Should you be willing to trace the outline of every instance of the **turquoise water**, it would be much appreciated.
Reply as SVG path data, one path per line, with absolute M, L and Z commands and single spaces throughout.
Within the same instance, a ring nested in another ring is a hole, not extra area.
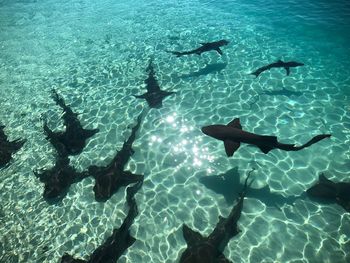
M 96 203 L 92 190 L 95 180 L 88 178 L 72 186 L 61 204 L 50 205 L 42 198 L 43 186 L 33 174 L 32 169 L 49 168 L 54 164 L 54 150 L 43 134 L 41 116 L 47 116 L 51 128 L 62 129 L 61 111 L 50 97 L 50 89 L 55 88 L 78 115 L 84 127 L 100 129 L 80 155 L 71 157 L 71 164 L 81 171 L 93 164 L 106 165 L 130 134 L 130 124 L 135 123 L 137 116 L 148 107 L 145 101 L 135 99 L 132 94 L 143 94 L 149 58 L 153 56 L 157 78 L 162 89 L 178 92 L 164 100 L 162 108 L 148 111 L 133 147 L 135 151 L 125 170 L 145 175 L 144 185 L 136 196 L 140 213 L 130 231 L 137 240 L 117 262 L 177 262 L 186 245 L 181 228 L 183 223 L 205 235 L 212 231 L 220 215 L 227 216 L 233 204 L 228 204 L 222 196 L 210 190 L 198 181 L 202 177 L 222 174 L 237 166 L 241 182 L 252 167 L 257 168 L 253 188 L 270 187 L 271 191 L 283 197 L 299 196 L 316 181 L 321 171 L 334 181 L 349 181 L 350 157 L 349 153 L 350 129 L 350 47 L 348 43 L 350 28 L 350 4 L 346 1 L 249 1 L 116 1 L 45 1 L 0 1 L 0 120 L 10 138 L 27 138 L 27 143 L 15 155 L 10 167 L 0 170 L 1 211 L 0 216 L 0 262 L 58 262 L 65 252 L 86 259 L 122 222 L 126 215 L 125 192 L 123 188 L 105 203 Z M 230 241 L 224 252 L 225 256 L 234 262 L 350 262 L 350 215 L 337 205 L 316 203 L 306 198 L 298 198 L 293 205 L 269 206 L 258 199 L 247 197 L 244 202 L 243 212 L 238 224 L 242 231 Z M 200 130 L 201 126 L 227 122 L 240 117 L 243 129 L 260 134 L 277 135 L 282 142 L 302 144 L 316 134 L 331 133 L 333 137 L 299 152 L 272 151 L 266 155 L 257 149 L 243 145 L 232 158 L 227 158 L 222 143 L 206 136 Z M 178 58 L 164 51 L 193 49 L 201 43 L 227 38 L 232 42 L 223 49 L 224 55 L 220 57 L 216 52 Z M 302 61 L 306 66 L 291 69 L 291 75 L 287 77 L 284 70 L 274 69 L 264 73 L 257 79 L 248 73 L 277 59 Z M 279 90 L 283 88 L 303 93 L 297 96 L 258 95 L 267 91 Z M 188 76 L 211 64 L 218 64 L 211 73 L 197 76 Z

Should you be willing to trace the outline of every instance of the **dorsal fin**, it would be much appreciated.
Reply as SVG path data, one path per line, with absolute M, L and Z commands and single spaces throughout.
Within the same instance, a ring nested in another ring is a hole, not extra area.
M 322 183 L 327 182 L 332 182 L 330 180 L 325 177 L 324 173 L 321 173 L 319 176 L 319 182 L 324 182 Z
M 234 119 L 226 125 L 232 127 L 239 129 L 242 129 L 242 127 L 240 123 L 240 119 L 238 118 L 236 118 Z
M 184 223 L 182 228 L 183 232 L 183 236 L 186 242 L 189 246 L 192 245 L 194 245 L 198 243 L 203 241 L 204 240 L 203 236 L 199 233 L 195 231 L 190 228 L 185 224 Z

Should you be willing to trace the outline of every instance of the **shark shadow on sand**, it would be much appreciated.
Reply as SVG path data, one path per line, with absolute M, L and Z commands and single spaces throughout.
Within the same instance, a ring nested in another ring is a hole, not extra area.
M 25 139 L 17 139 L 13 141 L 9 141 L 4 131 L 5 126 L 1 125 L 0 126 L 0 169 L 6 166 L 11 160 L 12 159 L 12 155 L 20 149 L 26 141 Z
M 257 77 L 263 72 L 272 68 L 284 68 L 286 71 L 286 75 L 289 76 L 290 72 L 290 68 L 293 67 L 304 66 L 304 64 L 299 62 L 292 61 L 288 62 L 283 62 L 282 60 L 278 60 L 278 61 L 264 66 L 249 74 L 254 75 Z
M 228 63 L 215 63 L 211 64 L 207 64 L 204 68 L 200 69 L 199 70 L 188 74 L 180 75 L 179 78 L 186 79 L 194 77 L 198 77 L 215 73 L 220 72 L 226 68 L 227 64 Z
M 143 175 L 132 174 L 132 172 L 124 171 L 124 167 L 127 163 L 132 155 L 134 154 L 134 150 L 132 149 L 132 145 L 136 138 L 136 133 L 140 127 L 143 113 L 141 113 L 138 117 L 136 126 L 133 127 L 130 137 L 124 143 L 121 150 L 117 152 L 116 156 L 113 159 L 108 165 L 104 167 L 100 167 L 93 165 L 88 168 L 89 175 L 93 176 L 95 179 L 95 185 L 93 189 L 95 194 L 95 198 L 97 201 L 104 202 L 108 200 L 120 187 L 129 185 L 129 184 L 138 182 L 143 180 Z
M 287 151 L 298 151 L 310 146 L 322 140 L 331 136 L 330 134 L 322 134 L 315 136 L 310 140 L 306 143 L 300 146 L 295 146 L 295 144 L 286 144 L 278 142 L 277 137 L 273 136 L 260 135 L 252 133 L 242 130 L 239 118 L 236 118 L 226 125 L 219 124 L 206 126 L 201 129 L 203 133 L 218 140 L 223 140 L 226 153 L 228 157 L 232 156 L 240 146 L 241 143 L 245 143 L 253 145 L 259 148 L 263 153 L 267 154 L 271 150 L 275 149 L 279 149 Z
M 223 195 L 227 203 L 231 204 L 242 188 L 242 184 L 240 182 L 240 175 L 238 171 L 238 167 L 234 167 L 223 174 L 210 176 L 201 177 L 199 180 L 204 186 L 218 194 Z M 259 200 L 269 207 L 275 207 L 279 209 L 286 204 L 293 205 L 296 200 L 301 197 L 294 196 L 292 197 L 284 197 L 276 193 L 272 193 L 268 185 L 264 187 L 259 189 L 250 188 L 246 195 L 247 197 L 254 198 Z
M 70 254 L 65 254 L 61 259 L 61 263 L 116 263 L 119 258 L 129 247 L 133 245 L 136 239 L 130 235 L 130 228 L 135 218 L 138 214 L 137 204 L 134 197 L 135 193 L 142 187 L 143 180 L 139 180 L 134 186 L 128 187 L 127 191 L 127 195 L 126 199 L 129 206 L 129 211 L 127 216 L 122 224 L 119 229 L 114 229 L 112 235 L 99 247 L 95 250 L 88 260 L 75 259 Z
M 52 97 L 58 106 L 60 106 L 63 110 L 63 122 L 64 120 L 65 131 L 54 132 L 50 129 L 45 120 L 44 125 L 45 134 L 47 134 L 47 138 L 58 152 L 62 151 L 61 147 L 63 146 L 65 152 L 70 155 L 76 155 L 81 153 L 86 144 L 86 140 L 92 136 L 100 130 L 96 129 L 84 129 L 77 118 L 78 114 L 74 113 L 70 107 L 66 105 L 64 99 L 58 95 L 56 91 L 53 88 L 52 93 Z
M 230 262 L 223 254 L 224 250 L 231 238 L 237 235 L 240 231 L 237 224 L 242 212 L 244 198 L 247 191 L 247 182 L 253 170 L 248 173 L 248 174 L 242 191 L 239 196 L 237 203 L 232 209 L 228 217 L 226 218 L 219 216 L 219 221 L 213 231 L 208 237 L 204 237 L 199 233 L 191 229 L 186 225 L 184 224 L 182 229 L 184 238 L 187 244 L 187 249 L 181 254 L 180 263 L 192 263 L 215 262 L 224 262 L 228 263 Z M 249 185 L 251 185 L 252 179 Z
M 229 41 L 225 40 L 219 40 L 219 41 L 204 43 L 200 43 L 201 45 L 202 46 L 198 48 L 193 50 L 181 52 L 175 51 L 167 51 L 165 52 L 171 53 L 177 56 L 178 57 L 182 57 L 180 56 L 195 54 L 200 55 L 205 52 L 212 51 L 216 51 L 221 55 L 223 55 L 223 53 L 220 47 L 225 46 L 229 44 Z
M 155 73 L 152 59 L 151 58 L 149 64 L 147 68 L 148 74 L 148 78 L 145 80 L 147 92 L 141 95 L 132 95 L 135 97 L 141 99 L 145 99 L 147 102 L 150 108 L 161 108 L 162 106 L 162 101 L 167 97 L 175 93 L 176 92 L 172 92 L 161 90 L 157 80 L 155 76 Z
M 306 191 L 307 195 L 313 200 L 318 201 L 331 203 L 335 203 L 341 206 L 348 212 L 350 212 L 350 182 L 334 182 L 326 178 L 322 172 L 319 176 L 319 181 L 313 186 Z

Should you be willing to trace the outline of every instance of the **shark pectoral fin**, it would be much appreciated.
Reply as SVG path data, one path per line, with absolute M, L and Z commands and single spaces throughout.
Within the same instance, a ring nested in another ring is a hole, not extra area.
M 184 223 L 182 228 L 183 232 L 183 236 L 185 240 L 188 245 L 192 245 L 196 244 L 200 242 L 204 239 L 201 234 L 195 231 L 190 228 L 185 224 Z
M 226 153 L 228 157 L 229 157 L 233 156 L 234 152 L 240 147 L 240 143 L 238 142 L 231 141 L 229 140 L 225 140 L 224 143 Z
M 286 73 L 288 77 L 290 73 L 290 68 L 289 67 L 285 67 Z
M 240 123 L 240 119 L 238 118 L 236 118 L 234 119 L 226 125 L 229 126 L 239 129 L 242 129 L 242 127 Z
M 214 49 L 221 55 L 223 55 L 223 53 L 221 49 L 219 48 Z

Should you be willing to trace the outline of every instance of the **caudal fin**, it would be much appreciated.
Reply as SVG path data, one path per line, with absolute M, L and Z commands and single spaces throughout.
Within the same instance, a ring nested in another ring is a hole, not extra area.
M 314 137 L 306 143 L 304 145 L 295 147 L 296 150 L 300 150 L 304 148 L 308 147 L 324 139 L 324 138 L 328 138 L 331 137 L 331 134 L 320 134 L 322 135 L 318 135 Z

